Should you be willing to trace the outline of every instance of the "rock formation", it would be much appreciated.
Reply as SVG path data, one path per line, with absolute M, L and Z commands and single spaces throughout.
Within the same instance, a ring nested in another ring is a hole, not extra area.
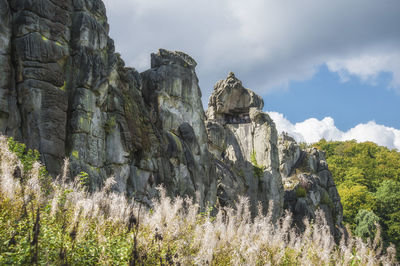
M 204 202 L 216 203 L 215 172 L 207 144 L 207 133 L 205 127 L 205 116 L 201 100 L 201 93 L 195 71 L 197 63 L 189 56 L 180 52 L 171 52 L 161 49 L 158 54 L 151 54 L 151 69 L 141 74 L 143 82 L 142 91 L 145 102 L 149 107 L 153 123 L 163 136 L 163 143 L 166 147 L 163 153 L 165 157 L 166 183 L 171 184 L 169 191 L 174 191 L 174 194 L 194 196 L 196 191 L 200 194 L 200 200 Z
M 273 204 L 273 211 L 275 218 L 280 215 L 283 204 L 283 189 L 281 176 L 279 170 L 279 156 L 277 144 L 278 137 L 275 125 L 269 116 L 261 111 L 263 104 L 263 100 L 253 92 L 243 87 L 241 82 L 237 79 L 233 73 L 229 73 L 227 78 L 218 82 L 215 86 L 215 90 L 211 96 L 207 112 L 207 128 L 209 139 L 209 149 L 214 156 L 214 161 L 217 166 L 218 192 L 220 202 L 225 205 L 233 205 L 239 195 L 248 195 L 254 214 L 258 202 L 261 202 L 265 212 L 271 200 Z
M 331 232 L 338 241 L 343 231 L 342 219 L 343 209 L 337 189 L 334 183 L 332 175 L 328 168 L 324 153 L 314 148 L 308 148 L 302 151 L 293 138 L 284 133 L 279 137 L 280 167 L 283 180 L 284 190 L 284 209 L 289 210 L 294 216 L 295 223 L 301 228 L 303 225 L 303 219 L 306 217 L 310 219 L 316 219 L 318 210 L 326 220 Z
M 323 152 L 313 149 L 302 150 L 293 138 L 284 133 L 278 137 L 274 123 L 268 115 L 262 112 L 263 102 L 261 98 L 249 89 L 244 88 L 242 84 L 233 73 L 229 73 L 227 78 L 216 83 L 214 91 L 210 98 L 207 114 L 207 129 L 209 137 L 209 150 L 213 155 L 217 170 L 218 199 L 221 204 L 233 205 L 239 195 L 246 195 L 250 200 L 254 213 L 257 202 L 261 202 L 266 211 L 269 201 L 274 204 L 273 215 L 278 217 L 284 209 L 291 211 L 294 215 L 294 221 L 301 229 L 304 218 L 316 219 L 318 210 L 325 217 L 332 232 L 337 237 L 341 236 L 342 224 L 342 208 L 339 196 L 326 162 Z
M 196 62 L 184 53 L 161 50 L 151 56 L 151 69 L 139 74 L 135 69 L 124 66 L 124 62 L 115 51 L 113 42 L 109 37 L 105 7 L 101 0 L 0 0 L 0 133 L 16 138 L 41 152 L 41 159 L 53 176 L 59 173 L 65 157 L 70 157 L 72 175 L 85 171 L 90 175 L 90 189 L 100 188 L 107 177 L 114 176 L 116 180 L 115 190 L 149 204 L 158 184 L 163 184 L 171 196 L 178 195 L 196 197 L 202 205 L 234 206 L 239 196 L 247 196 L 250 201 L 252 213 L 256 214 L 259 202 L 264 212 L 271 210 L 274 218 L 278 218 L 285 208 L 293 211 L 297 220 L 301 221 L 303 217 L 314 217 L 317 209 L 323 210 L 335 234 L 336 226 L 341 226 L 341 205 L 332 177 L 321 152 L 314 150 L 302 151 L 293 139 L 285 135 L 278 137 L 274 123 L 268 115 L 262 112 L 264 104 L 262 98 L 243 86 L 233 73 L 215 85 L 206 115 L 203 109 L 198 79 L 195 72 Z
M 119 55 L 115 53 L 113 42 L 108 35 L 108 27 L 104 5 L 101 0 L 42 0 L 38 3 L 26 0 L 9 1 L 1 0 L 0 69 L 3 74 L 0 79 L 0 132 L 26 143 L 28 147 L 39 150 L 50 173 L 56 175 L 60 170 L 65 156 L 71 159 L 71 170 L 74 175 L 83 171 L 89 173 L 92 189 L 98 188 L 108 176 L 114 176 L 117 181 L 115 189 L 132 197 L 148 202 L 153 195 L 158 184 L 164 184 L 172 195 L 186 195 L 195 196 L 195 191 L 199 191 L 201 203 L 216 201 L 214 168 L 207 147 L 207 136 L 204 124 L 205 117 L 201 102 L 201 94 L 195 72 L 196 62 L 185 54 L 163 50 L 152 56 L 152 69 L 140 75 L 135 69 L 125 67 Z
M 254 93 L 254 92 L 243 87 L 242 82 L 235 77 L 234 73 L 230 72 L 228 75 L 227 79 L 219 81 L 215 85 L 214 91 L 210 98 L 207 113 L 208 118 L 221 123 L 228 123 L 232 124 L 239 123 L 250 122 L 249 117 L 249 112 L 251 107 L 257 108 L 258 110 L 262 110 L 264 103 L 262 98 Z

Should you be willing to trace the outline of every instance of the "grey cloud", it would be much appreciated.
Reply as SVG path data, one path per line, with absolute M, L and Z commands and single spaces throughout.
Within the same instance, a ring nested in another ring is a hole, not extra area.
M 274 1 L 250 0 L 246 1 L 228 0 L 104 0 L 107 7 L 112 36 L 116 42 L 117 50 L 121 52 L 127 64 L 144 71 L 149 65 L 149 54 L 160 48 L 183 51 L 194 57 L 198 63 L 197 71 L 205 99 L 210 94 L 214 83 L 225 76 L 228 71 L 234 71 L 249 87 L 262 94 L 284 87 L 292 80 L 305 80 L 313 75 L 318 66 L 332 62 L 342 62 L 371 54 L 381 57 L 388 55 L 400 55 L 400 35 L 398 29 L 400 22 L 400 0 L 337 0 L 333 1 L 309 0 L 300 1 L 284 0 Z M 359 75 L 354 69 L 347 69 L 350 74 Z M 384 71 L 400 71 L 386 67 Z M 340 68 L 346 68 L 346 64 L 340 64 Z

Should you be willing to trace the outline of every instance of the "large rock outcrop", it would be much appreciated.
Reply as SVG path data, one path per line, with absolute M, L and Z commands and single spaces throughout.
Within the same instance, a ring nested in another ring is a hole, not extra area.
M 291 209 L 299 221 L 303 217 L 314 217 L 318 208 L 323 209 L 333 229 L 341 224 L 341 205 L 329 171 L 325 166 L 323 154 L 318 151 L 302 151 L 297 144 L 288 137 L 279 138 L 273 120 L 262 111 L 264 103 L 261 97 L 243 86 L 233 73 L 216 84 L 206 115 L 203 109 L 198 79 L 195 72 L 196 62 L 185 53 L 160 50 L 151 56 L 151 69 L 140 74 L 134 69 L 125 66 L 109 36 L 105 7 L 101 0 L 0 0 L 0 133 L 16 138 L 41 153 L 41 159 L 53 176 L 59 173 L 65 157 L 69 157 L 72 175 L 76 175 L 83 171 L 89 173 L 91 190 L 100 188 L 107 177 L 114 176 L 116 180 L 115 190 L 149 204 L 156 193 L 156 185 L 163 184 L 170 195 L 197 196 L 201 205 L 234 205 L 240 195 L 249 197 L 252 211 L 255 215 L 260 202 L 264 212 L 271 210 L 275 219 L 279 218 L 284 207 Z M 305 192 L 296 194 L 296 190 L 302 183 L 307 184 Z M 292 189 L 283 185 L 295 178 Z M 307 161 L 310 168 L 300 167 Z
M 236 78 L 233 72 L 230 72 L 225 80 L 221 80 L 215 84 L 213 93 L 210 97 L 207 113 L 208 118 L 221 123 L 238 123 L 249 122 L 249 112 L 251 107 L 257 108 L 258 110 L 262 110 L 264 103 L 263 99 L 252 91 L 243 87 L 242 82 Z
M 141 74 L 143 81 L 142 90 L 143 96 L 150 109 L 152 121 L 162 133 L 165 144 L 167 148 L 164 153 L 168 165 L 169 191 L 174 191 L 174 194 L 194 196 L 196 191 L 199 193 L 201 202 L 215 203 L 216 199 L 216 193 L 215 172 L 208 149 L 207 140 L 207 133 L 205 127 L 205 114 L 202 106 L 200 89 L 198 85 L 198 79 L 195 72 L 196 62 L 189 56 L 180 52 L 172 52 L 160 49 L 158 53 L 151 55 L 151 69 Z
M 271 201 L 272 203 L 274 217 L 278 217 L 282 211 L 283 201 L 283 189 L 281 176 L 279 170 L 279 156 L 277 144 L 278 138 L 275 125 L 269 116 L 261 111 L 263 104 L 262 99 L 252 91 L 243 87 L 241 82 L 237 79 L 233 73 L 229 73 L 227 78 L 218 82 L 215 86 L 215 90 L 211 96 L 207 113 L 207 128 L 209 139 L 209 149 L 213 153 L 217 167 L 219 201 L 223 204 L 233 204 L 239 195 L 249 196 L 253 214 L 257 211 L 257 205 L 260 201 L 266 212 Z
M 232 205 L 239 195 L 248 196 L 254 213 L 257 202 L 261 202 L 265 212 L 270 202 L 274 205 L 272 211 L 274 217 L 279 217 L 283 209 L 291 211 L 294 215 L 294 222 L 301 230 L 303 226 L 303 218 L 316 219 L 318 211 L 322 214 L 327 222 L 333 235 L 339 239 L 343 230 L 342 219 L 342 207 L 338 193 L 331 174 L 328 168 L 323 152 L 313 149 L 302 150 L 293 138 L 284 133 L 278 137 L 274 123 L 269 116 L 261 111 L 263 104 L 262 99 L 250 90 L 243 87 L 242 82 L 237 79 L 233 73 L 229 73 L 226 79 L 218 82 L 210 99 L 207 115 L 207 127 L 209 138 L 209 149 L 212 153 L 217 167 L 218 199 L 221 204 Z
M 345 230 L 342 223 L 343 219 L 343 209 L 337 189 L 334 183 L 332 175 L 328 168 L 324 152 L 320 151 L 315 148 L 309 148 L 302 150 L 293 138 L 284 133 L 279 137 L 280 167 L 285 192 L 284 201 L 284 208 L 294 214 L 294 222 L 299 228 L 303 228 L 303 218 L 316 219 L 318 211 L 325 218 L 332 234 L 333 234 L 338 242 Z
M 146 105 L 141 92 L 142 77 L 135 69 L 125 67 L 123 62 L 115 52 L 113 42 L 108 35 L 108 27 L 104 4 L 101 0 L 42 0 L 38 2 L 25 0 L 9 1 L 0 0 L 0 8 L 0 69 L 2 73 L 0 80 L 0 132 L 26 143 L 28 147 L 39 150 L 50 173 L 57 175 L 65 157 L 70 157 L 72 174 L 77 174 L 83 171 L 89 173 L 92 188 L 100 187 L 107 176 L 114 175 L 117 181 L 115 189 L 133 196 L 147 200 L 151 197 L 155 186 L 162 183 L 174 183 L 170 172 L 180 173 L 181 164 L 172 166 L 166 152 L 169 141 L 175 137 L 166 137 L 162 128 L 157 128 L 156 123 L 152 123 L 151 111 Z M 206 140 L 203 120 L 191 123 L 195 132 L 199 134 L 199 126 L 202 126 L 202 138 Z M 177 62 L 187 55 L 181 54 L 173 58 L 163 58 L 166 64 Z M 197 164 L 199 149 L 193 155 L 191 164 Z M 188 129 L 183 124 L 181 130 L 186 137 Z M 200 175 L 195 169 L 193 175 Z M 200 147 L 204 155 L 204 145 Z M 191 190 L 196 190 L 192 184 Z
M 12 47 L 11 43 L 12 29 L 12 13 L 9 5 L 9 1 L 5 0 L 0 0 L 0 132 L 12 136 L 20 136 L 20 117 L 17 105 L 17 93 L 15 87 L 15 78 L 14 67 L 12 61 Z

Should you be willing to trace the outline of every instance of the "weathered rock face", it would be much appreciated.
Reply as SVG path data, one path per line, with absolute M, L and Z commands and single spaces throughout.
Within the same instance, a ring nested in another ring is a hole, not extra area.
M 12 136 L 18 136 L 19 134 L 20 118 L 19 111 L 17 107 L 17 93 L 15 89 L 15 80 L 14 69 L 11 56 L 12 52 L 11 46 L 12 24 L 12 13 L 9 5 L 9 1 L 5 0 L 0 0 L 0 74 L 0 132 Z
M 72 174 L 78 174 L 82 171 L 89 173 L 92 188 L 100 187 L 106 177 L 113 175 L 117 181 L 115 189 L 148 203 L 155 192 L 155 185 L 164 184 L 172 195 L 194 195 L 197 190 L 200 195 L 200 201 L 214 203 L 216 198 L 215 171 L 207 147 L 207 136 L 204 124 L 205 117 L 201 102 L 201 95 L 194 70 L 196 65 L 195 61 L 183 53 L 162 50 L 152 57 L 152 69 L 142 75 L 144 95 L 142 95 L 142 76 L 133 69 L 124 67 L 124 63 L 114 51 L 113 41 L 108 37 L 108 27 L 104 4 L 99 0 L 75 0 L 71 1 L 41 0 L 40 4 L 28 0 L 6 1 L 1 0 L 0 54 L 2 75 L 0 82 L 0 132 L 12 136 L 26 143 L 28 147 L 39 150 L 50 173 L 56 175 L 60 170 L 64 157 L 70 157 Z
M 14 137 L 26 143 L 28 147 L 39 150 L 48 169 L 54 175 L 58 173 L 65 157 L 71 157 L 71 169 L 74 174 L 84 171 L 90 174 L 92 189 L 101 186 L 104 179 L 113 174 L 118 181 L 115 189 L 130 195 L 134 193 L 138 196 L 151 194 L 151 187 L 163 181 L 161 137 L 156 128 L 152 125 L 140 91 L 141 81 L 140 75 L 133 69 L 124 67 L 124 63 L 114 51 L 113 41 L 108 37 L 108 28 L 104 5 L 101 0 L 42 0 L 38 2 L 25 0 L 9 1 L 0 2 L 1 9 L 0 52 L 0 69 L 2 73 L 0 83 L 0 132 Z
M 285 133 L 281 134 L 278 139 L 279 159 L 280 165 L 279 167 L 282 177 L 285 178 L 289 177 L 293 171 L 296 167 L 296 163 L 300 162 L 302 160 L 299 160 L 301 155 L 302 155 L 300 147 L 293 138 L 288 135 Z
M 218 201 L 223 204 L 233 204 L 239 195 L 245 195 L 249 197 L 254 213 L 257 202 L 261 202 L 265 212 L 268 203 L 272 202 L 274 206 L 273 215 L 278 218 L 282 211 L 282 206 L 294 214 L 295 224 L 302 228 L 303 218 L 316 219 L 316 214 L 319 210 L 327 221 L 332 233 L 339 238 L 342 230 L 342 205 L 331 174 L 328 169 L 323 152 L 314 149 L 302 150 L 292 137 L 284 133 L 278 138 L 275 126 L 269 116 L 261 111 L 263 101 L 256 101 L 260 97 L 244 87 L 231 72 L 226 80 L 218 81 L 209 103 L 207 127 L 209 138 L 209 149 L 213 155 L 217 166 L 218 188 Z M 243 99 L 238 99 L 236 95 L 256 95 Z M 226 108 L 222 99 L 231 99 Z
M 92 189 L 99 188 L 107 177 L 114 176 L 117 182 L 115 189 L 148 203 L 155 192 L 155 185 L 164 184 L 172 195 L 186 195 L 195 196 L 195 191 L 199 192 L 201 202 L 213 204 L 216 200 L 215 168 L 207 149 L 207 136 L 204 124 L 205 117 L 201 102 L 201 94 L 195 72 L 196 61 L 182 53 L 162 50 L 152 57 L 152 69 L 143 74 L 143 95 L 141 75 L 133 69 L 124 67 L 124 63 L 114 51 L 113 41 L 108 37 L 108 27 L 105 8 L 101 0 L 42 0 L 38 3 L 26 0 L 7 1 L 1 0 L 0 37 L 0 70 L 3 74 L 0 78 L 0 132 L 14 137 L 26 143 L 28 147 L 39 150 L 42 155 L 42 160 L 53 175 L 59 173 L 65 157 L 70 157 L 72 174 L 76 175 L 83 171 L 89 173 Z
M 9 84 L 8 100 L 10 109 L 19 114 L 10 116 L 16 123 L 8 121 L 5 131 L 9 134 L 19 137 L 30 147 L 41 151 L 43 160 L 52 173 L 60 168 L 60 160 L 65 156 L 66 120 L 68 104 L 67 99 L 67 93 L 64 87 L 66 60 L 69 55 L 68 41 L 70 37 L 71 18 L 69 10 L 70 6 L 63 1 L 47 1 L 43 0 L 40 4 L 32 1 L 8 1 L 10 10 L 11 34 L 9 41 L 11 45 L 12 56 L 9 69 L 13 69 L 11 76 L 12 80 Z M 15 102 L 14 95 L 16 95 L 17 102 Z
M 207 129 L 210 142 L 208 147 L 214 156 L 217 165 L 218 187 L 219 199 L 221 204 L 232 204 L 240 195 L 249 197 L 253 213 L 255 213 L 258 202 L 262 203 L 263 208 L 266 212 L 270 202 L 273 204 L 273 217 L 279 217 L 283 204 L 283 190 L 279 166 L 279 155 L 277 145 L 277 134 L 275 125 L 268 115 L 262 112 L 263 103 L 262 99 L 251 91 L 243 87 L 241 82 L 235 77 L 233 73 L 229 73 L 227 79 L 218 82 L 210 99 L 209 108 L 207 112 L 208 119 L 207 124 Z
M 323 210 L 333 228 L 341 223 L 341 207 L 338 195 L 322 154 L 317 151 L 301 151 L 298 145 L 288 136 L 279 139 L 273 122 L 268 115 L 261 111 L 264 104 L 262 98 L 243 86 L 233 73 L 216 84 L 205 116 L 201 100 L 201 93 L 195 71 L 196 63 L 191 57 L 183 53 L 160 50 L 151 57 L 151 69 L 140 74 L 135 69 L 126 67 L 119 54 L 115 53 L 113 41 L 109 37 L 105 7 L 101 0 L 16 0 L 10 1 L 0 0 L 0 132 L 24 142 L 30 148 L 39 150 L 50 174 L 59 174 L 65 156 L 70 158 L 72 175 L 76 175 L 83 171 L 89 173 L 92 190 L 101 187 L 108 176 L 115 176 L 116 182 L 114 189 L 131 197 L 149 204 L 151 199 L 156 193 L 156 185 L 163 184 L 170 195 L 197 196 L 202 205 L 234 205 L 239 196 L 249 196 L 253 215 L 257 210 L 257 206 L 260 201 L 265 213 L 271 202 L 273 217 L 277 218 L 281 215 L 285 201 L 287 208 L 292 209 L 298 219 L 305 216 L 314 217 L 318 207 Z M 295 174 L 300 181 L 284 192 L 282 178 L 286 184 Z M 295 194 L 296 189 L 302 183 L 307 184 L 305 194 Z M 307 161 L 308 169 L 299 171 L 303 163 Z
M 294 223 L 302 229 L 304 218 L 315 219 L 319 211 L 327 222 L 332 233 L 338 241 L 344 231 L 343 223 L 343 210 L 338 192 L 333 180 L 332 175 L 328 168 L 324 153 L 314 148 L 308 148 L 303 152 L 292 138 L 284 134 L 279 137 L 279 146 L 281 162 L 281 170 L 285 192 L 284 204 L 284 208 L 292 212 L 294 216 Z
M 207 114 L 208 119 L 216 120 L 222 123 L 240 123 L 249 122 L 249 112 L 251 107 L 254 107 L 261 111 L 264 105 L 263 99 L 252 91 L 243 87 L 242 82 L 236 78 L 233 72 L 230 72 L 227 78 L 216 83 L 214 87 L 214 91 L 209 100 L 209 104 Z
M 197 63 L 189 56 L 180 52 L 172 52 L 160 49 L 158 53 L 151 56 L 151 69 L 142 74 L 143 83 L 142 92 L 146 103 L 150 106 L 153 122 L 163 133 L 163 137 L 168 147 L 166 151 L 168 168 L 170 169 L 168 175 L 172 183 L 170 189 L 176 194 L 194 196 L 196 191 L 200 194 L 200 201 L 214 203 L 216 199 L 216 193 L 215 172 L 207 144 L 207 133 L 205 127 L 205 116 L 201 100 L 201 93 L 195 71 Z

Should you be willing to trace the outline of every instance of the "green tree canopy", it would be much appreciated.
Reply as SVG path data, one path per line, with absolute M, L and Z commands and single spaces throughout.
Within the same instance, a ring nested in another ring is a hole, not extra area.
M 379 221 L 379 217 L 372 211 L 363 209 L 361 209 L 358 213 L 355 219 L 357 225 L 355 229 L 355 234 L 358 236 L 362 237 L 364 239 L 368 239 L 366 238 L 372 239 L 375 237 L 376 229 L 377 231 L 376 225 Z
M 385 180 L 379 187 L 376 193 L 375 193 L 377 201 L 377 212 L 383 221 L 383 226 L 387 229 L 386 232 L 388 238 L 398 245 L 400 244 L 400 182 L 393 180 Z
M 371 142 L 357 143 L 355 140 L 342 142 L 321 140 L 313 146 L 325 151 L 328 164 L 332 173 L 340 195 L 343 206 L 344 222 L 348 224 L 353 229 L 356 234 L 365 238 L 371 236 L 373 222 L 378 218 L 383 231 L 383 235 L 386 242 L 393 242 L 399 249 L 400 243 L 400 152 L 383 147 Z

